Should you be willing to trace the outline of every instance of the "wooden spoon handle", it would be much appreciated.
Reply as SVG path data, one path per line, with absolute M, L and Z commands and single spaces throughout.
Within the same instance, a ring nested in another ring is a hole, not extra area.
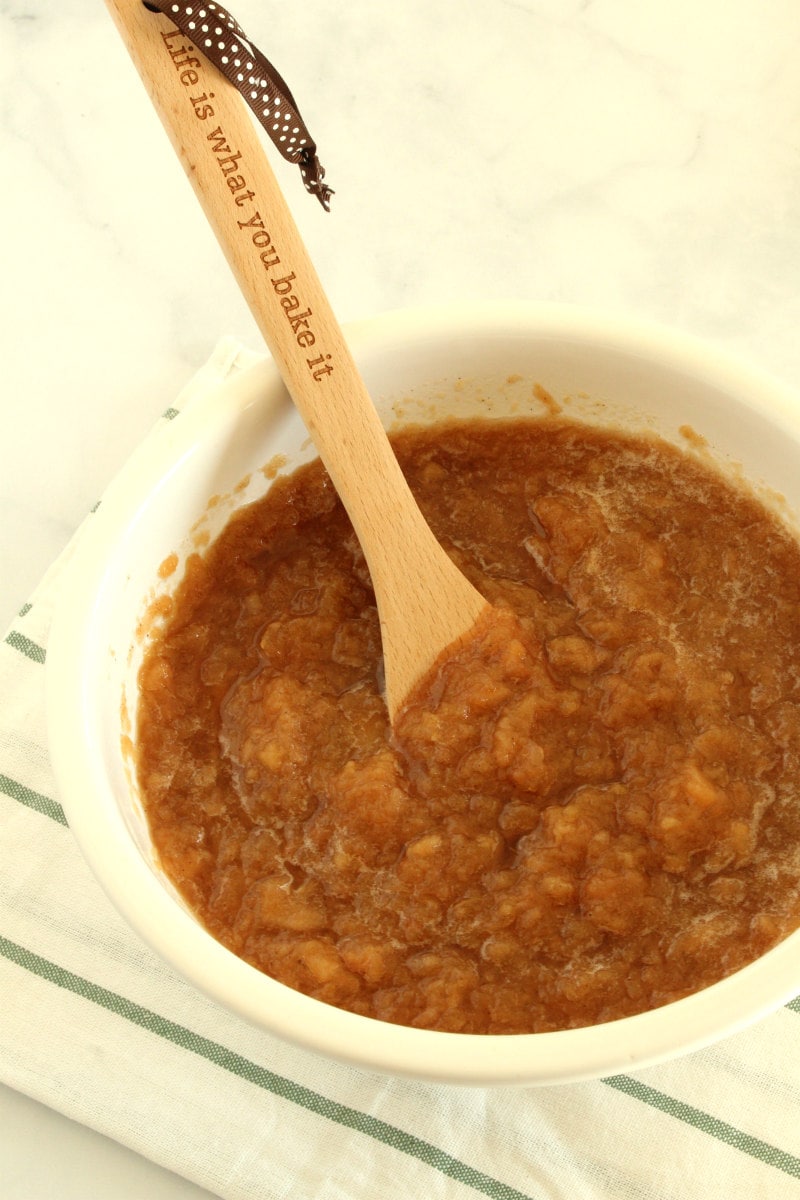
M 447 646 L 462 637 L 486 605 L 436 542 L 414 501 L 268 161 L 251 116 L 233 85 L 189 44 L 169 19 L 146 10 L 141 0 L 105 0 L 108 7 L 272 355 L 350 517 L 367 559 L 381 618 L 389 711 L 392 717 L 420 675 Z

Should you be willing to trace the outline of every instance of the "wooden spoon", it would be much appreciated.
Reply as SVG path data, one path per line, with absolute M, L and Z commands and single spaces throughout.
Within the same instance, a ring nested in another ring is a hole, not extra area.
M 239 93 L 210 62 L 181 72 L 169 51 L 172 21 L 146 10 L 141 0 L 105 0 L 108 7 L 290 393 L 351 520 L 369 567 L 380 617 L 388 710 L 392 722 L 417 682 L 448 649 L 463 641 L 490 605 L 462 575 L 432 534 L 410 491 L 268 161 L 254 123 Z M 232 192 L 220 160 L 234 160 L 236 176 L 247 186 Z M 194 99 L 213 94 L 213 114 L 202 118 Z M 310 310 L 308 318 L 289 320 Z

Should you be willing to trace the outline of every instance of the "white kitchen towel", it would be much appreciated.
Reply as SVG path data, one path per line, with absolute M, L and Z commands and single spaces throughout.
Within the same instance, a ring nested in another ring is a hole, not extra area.
M 59 803 L 48 759 L 44 709 L 46 643 L 69 547 L 18 615 L 0 648 L 0 1080 L 231 1200 L 409 1200 L 467 1200 L 481 1196 L 502 1200 L 742 1200 L 800 1196 L 800 1000 L 717 1046 L 656 1068 L 577 1085 L 524 1090 L 457 1089 L 373 1076 L 303 1052 L 250 1027 L 197 992 L 150 951 L 118 916 L 82 860 Z M 178 420 L 187 402 L 256 357 L 228 338 L 163 418 Z

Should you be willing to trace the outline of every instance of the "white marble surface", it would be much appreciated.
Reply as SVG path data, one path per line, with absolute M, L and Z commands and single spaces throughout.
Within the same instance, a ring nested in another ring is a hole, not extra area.
M 442 0 L 281 5 L 263 0 L 230 0 L 232 12 L 290 82 L 336 193 L 328 216 L 303 190 L 295 169 L 277 159 L 279 177 L 341 320 L 398 307 L 460 299 L 522 298 L 599 305 L 667 322 L 733 348 L 800 389 L 800 9 L 794 0 Z M 0 0 L 3 434 L 0 443 L 0 623 L 5 627 L 115 472 L 223 333 L 258 347 L 258 336 L 101 2 Z M 6 1199 L 69 1195 L 58 1182 L 103 1178 L 103 1196 L 187 1197 L 198 1192 L 130 1154 L 65 1121 L 53 1136 L 54 1115 L 6 1091 L 0 1164 Z M 45 1138 L 55 1147 L 48 1159 L 33 1150 Z

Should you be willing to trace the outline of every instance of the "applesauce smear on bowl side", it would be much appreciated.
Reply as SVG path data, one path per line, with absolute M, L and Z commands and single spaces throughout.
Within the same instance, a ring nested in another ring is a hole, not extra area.
M 212 546 L 189 559 L 168 620 L 152 635 L 140 676 L 136 764 L 142 797 L 162 867 L 207 929 L 233 952 L 267 974 L 319 1000 L 384 1021 L 446 1031 L 487 1034 L 528 1033 L 581 1027 L 652 1009 L 710 985 L 755 959 L 800 926 L 800 546 L 776 515 L 709 464 L 656 438 L 602 430 L 552 416 L 537 420 L 456 421 L 396 434 L 394 448 L 427 520 L 456 563 L 496 610 L 459 654 L 445 660 L 411 697 L 392 731 L 381 692 L 381 633 L 368 574 L 355 535 L 322 467 L 316 462 L 274 482 L 265 498 L 239 511 Z

